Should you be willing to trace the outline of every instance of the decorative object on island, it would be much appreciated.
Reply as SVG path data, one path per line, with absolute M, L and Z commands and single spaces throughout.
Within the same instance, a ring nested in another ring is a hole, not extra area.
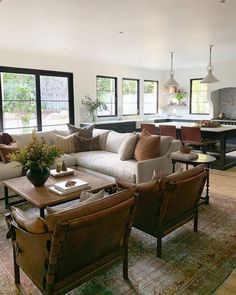
M 204 127 L 211 128 L 220 127 L 221 125 L 220 123 L 215 121 L 209 120 L 202 120 L 196 123 L 197 128 L 198 127 Z
M 98 109 L 103 110 L 107 110 L 108 108 L 103 100 L 96 98 L 97 99 L 92 99 L 88 94 L 83 101 L 82 99 L 82 104 L 86 111 L 87 112 L 89 113 L 89 117 L 91 117 L 93 122 L 97 121 L 96 120 L 96 116 L 97 112 Z
M 11 159 L 20 163 L 22 167 L 26 171 L 26 176 L 31 183 L 36 187 L 43 186 L 50 174 L 49 168 L 55 163 L 56 158 L 58 158 L 62 153 L 61 149 L 55 146 L 56 145 L 51 145 L 47 144 L 44 138 L 38 138 L 34 132 L 33 132 L 31 141 L 23 148 L 21 150 L 17 151 L 11 155 Z
M 169 79 L 164 86 L 169 89 L 171 89 L 175 90 L 178 86 L 179 85 L 174 78 L 173 62 L 173 58 L 174 52 L 171 52 L 171 64 L 170 77 Z M 172 91 L 171 93 L 173 93 Z
M 187 92 L 181 91 L 179 88 L 176 93 L 175 97 L 177 100 L 179 105 L 180 103 L 181 105 L 181 103 L 185 98 L 187 94 Z
M 199 82 L 202 83 L 212 83 L 219 82 L 219 81 L 212 73 L 212 72 L 214 69 L 214 68 L 211 63 L 211 54 L 213 45 L 209 45 L 210 49 L 209 66 L 208 64 L 207 69 L 208 73 L 206 77 Z

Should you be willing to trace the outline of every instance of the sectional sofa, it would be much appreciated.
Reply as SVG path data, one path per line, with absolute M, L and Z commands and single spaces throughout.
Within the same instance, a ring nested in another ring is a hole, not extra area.
M 156 158 L 142 161 L 137 161 L 134 159 L 125 160 L 125 161 L 120 160 L 119 151 L 121 144 L 130 133 L 119 133 L 111 130 L 95 129 L 93 131 L 93 137 L 100 135 L 99 140 L 99 146 L 100 150 L 80 152 L 77 153 L 65 154 L 62 157 L 68 167 L 89 173 L 102 178 L 112 178 L 117 176 L 120 178 L 129 182 L 138 183 L 147 181 L 152 178 L 153 170 L 163 171 L 166 174 L 170 174 L 172 170 L 171 160 L 169 158 L 170 153 L 178 150 L 180 146 L 180 141 L 176 140 L 168 136 L 161 136 L 160 145 L 160 156 Z M 0 161 L 0 196 L 3 197 L 3 188 L 2 181 L 8 179 L 22 176 L 22 169 L 16 162 L 12 162 L 5 164 Z M 12 138 L 17 141 L 20 145 L 22 147 L 30 141 L 32 137 L 31 133 L 27 134 L 11 134 Z M 37 136 L 44 137 L 49 144 L 54 144 L 54 131 L 46 131 L 44 132 L 36 132 Z M 69 131 L 61 130 L 57 132 L 64 136 L 69 135 Z

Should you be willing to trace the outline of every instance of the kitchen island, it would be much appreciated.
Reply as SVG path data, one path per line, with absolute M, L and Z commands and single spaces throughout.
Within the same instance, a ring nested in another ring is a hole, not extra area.
M 231 151 L 236 151 L 236 125 L 222 125 L 219 127 L 213 127 L 209 128 L 205 127 L 201 127 L 201 134 L 203 139 L 209 139 L 216 140 L 217 144 L 212 146 L 211 152 L 219 154 L 219 158 L 212 166 L 217 169 L 224 170 L 228 169 L 232 167 L 236 166 L 236 156 L 230 155 Z M 181 126 L 185 126 L 189 127 L 196 126 L 196 123 L 182 122 L 178 122 L 172 121 L 174 122 L 156 123 L 155 124 L 158 128 L 160 124 L 161 125 L 172 125 L 176 126 L 177 132 L 177 137 L 181 139 Z

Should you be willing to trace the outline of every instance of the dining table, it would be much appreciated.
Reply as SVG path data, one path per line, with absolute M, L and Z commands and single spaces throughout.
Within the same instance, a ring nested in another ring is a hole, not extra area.
M 204 139 L 211 139 L 216 141 L 216 144 L 211 147 L 210 153 L 217 157 L 217 161 L 212 164 L 212 167 L 221 170 L 226 170 L 232 167 L 236 166 L 236 153 L 231 153 L 236 151 L 236 125 L 221 125 L 217 127 L 201 127 L 201 137 Z M 184 122 L 179 122 L 171 121 L 173 122 L 155 123 L 155 125 L 157 128 L 157 133 L 159 133 L 159 125 L 172 125 L 176 126 L 176 130 L 177 138 L 181 140 L 181 126 L 192 127 L 197 126 L 196 123 Z

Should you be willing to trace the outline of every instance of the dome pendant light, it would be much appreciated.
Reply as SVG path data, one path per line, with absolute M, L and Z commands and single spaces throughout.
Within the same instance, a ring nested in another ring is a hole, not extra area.
M 205 78 L 200 81 L 200 83 L 212 83 L 219 82 L 219 81 L 212 73 L 212 72 L 214 69 L 214 68 L 211 63 L 211 53 L 213 45 L 209 45 L 210 49 L 210 53 L 209 64 L 207 67 L 208 74 L 207 74 Z
M 174 75 L 173 66 L 173 56 L 174 52 L 171 52 L 171 65 L 170 76 L 169 80 L 165 83 L 164 87 L 168 88 L 172 88 L 174 87 L 178 88 L 179 84 L 176 81 L 173 76 Z

